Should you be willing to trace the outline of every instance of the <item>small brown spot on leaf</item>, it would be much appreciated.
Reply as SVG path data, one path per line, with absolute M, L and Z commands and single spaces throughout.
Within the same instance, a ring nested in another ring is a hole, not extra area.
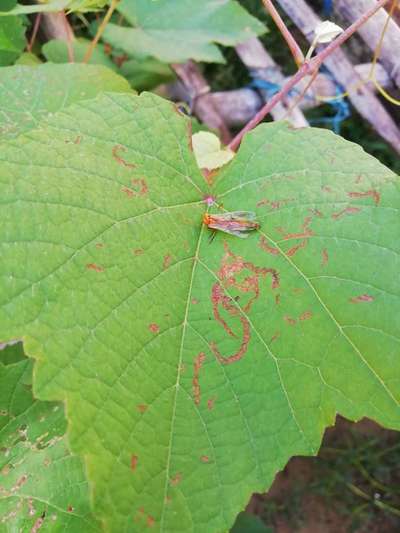
M 276 331 L 272 337 L 271 336 L 270 343 L 272 343 L 277 340 L 280 336 L 280 332 L 278 330 L 277 333 Z
M 195 298 L 192 298 L 191 302 L 193 305 L 197 305 L 199 302 L 199 300 Z
M 157 333 L 158 333 L 160 329 L 158 325 L 159 324 L 154 323 L 150 323 L 148 327 L 151 332 L 156 334 Z
M 70 504 L 67 508 L 67 512 L 73 512 L 74 510 L 73 506 L 71 505 Z
M 322 252 L 322 266 L 326 266 L 327 265 L 329 261 L 329 257 L 327 249 L 323 249 Z
M 147 518 L 147 525 L 150 529 L 151 528 L 155 525 L 155 520 L 152 516 L 148 515 Z
M 363 294 L 356 297 L 354 297 L 349 300 L 350 302 L 355 304 L 374 301 L 374 297 L 370 295 L 366 294 Z
M 37 533 L 42 526 L 44 522 L 44 516 L 40 516 L 35 522 L 31 529 L 30 533 Z
M 358 213 L 362 209 L 355 207 L 346 207 L 340 211 L 331 215 L 331 217 L 335 220 L 339 219 L 344 216 L 347 215 Z
M 207 406 L 208 410 L 210 410 L 211 411 L 214 407 L 215 402 L 216 398 L 214 397 L 213 397 L 207 400 Z
M 96 243 L 96 245 L 95 245 L 97 249 L 101 249 L 104 248 L 105 244 L 104 246 L 104 243 Z
M 166 268 L 167 270 L 170 265 L 172 260 L 172 256 L 168 254 L 169 255 L 165 255 L 163 261 L 163 267 L 164 271 Z
M 299 320 L 302 321 L 308 320 L 312 318 L 313 314 L 310 310 L 304 312 L 300 315 Z
M 193 365 L 194 367 L 192 384 L 194 401 L 196 405 L 199 405 L 201 400 L 201 391 L 200 387 L 199 376 L 200 370 L 206 358 L 206 356 L 202 351 L 195 357 Z
M 284 318 L 285 322 L 289 324 L 290 325 L 295 325 L 296 323 L 296 319 L 293 318 L 287 315 L 286 315 L 282 318 Z
M 319 210 L 315 208 L 311 209 L 309 209 L 309 212 L 315 216 L 320 217 L 318 218 L 322 218 L 323 217 L 323 213 Z
M 133 255 L 138 256 L 143 255 L 144 251 L 142 248 L 138 248 L 133 250 L 132 249 Z
M 114 159 L 116 160 L 118 164 L 122 165 L 128 168 L 135 169 L 136 165 L 129 163 L 119 155 L 119 152 L 126 152 L 127 148 L 121 145 L 115 145 L 112 150 L 112 154 Z
M 121 193 L 122 192 L 125 194 L 130 198 L 132 198 L 135 194 L 133 190 L 127 187 L 122 187 L 121 189 Z
M 280 294 L 276 294 L 275 297 L 275 304 L 278 305 L 280 304 Z
M 90 270 L 94 270 L 96 272 L 101 273 L 99 272 L 104 272 L 104 268 L 94 263 L 90 263 L 86 265 L 86 268 Z
M 352 198 L 357 198 L 372 197 L 376 206 L 380 203 L 380 194 L 378 191 L 374 190 L 367 190 L 369 191 L 361 192 L 350 192 L 349 191 L 348 196 Z
M 256 207 L 258 208 L 269 204 L 269 200 L 266 198 L 261 199 L 258 203 L 257 201 Z
M 204 463 L 208 463 L 209 461 L 209 457 L 205 455 L 201 456 L 200 460 Z
M 138 463 L 138 456 L 133 454 L 131 456 L 130 463 L 130 467 L 133 472 L 136 468 Z
M 322 185 L 322 189 L 325 193 L 326 192 L 330 193 L 333 192 L 332 188 L 326 185 L 324 185 L 323 187 Z
M 171 485 L 175 486 L 179 484 L 180 483 L 182 479 L 182 475 L 181 473 L 177 473 L 170 481 Z
M 149 407 L 145 404 L 138 404 L 137 407 L 140 413 L 144 413 L 148 408 Z

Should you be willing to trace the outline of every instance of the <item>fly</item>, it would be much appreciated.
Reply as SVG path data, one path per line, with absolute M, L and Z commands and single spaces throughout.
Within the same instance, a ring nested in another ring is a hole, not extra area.
M 214 232 L 210 239 L 213 239 L 217 230 L 242 238 L 247 238 L 250 232 L 259 228 L 260 224 L 256 220 L 256 215 L 254 212 L 244 211 L 236 211 L 232 212 L 226 212 L 222 214 L 213 214 L 205 213 L 203 217 L 203 223 Z

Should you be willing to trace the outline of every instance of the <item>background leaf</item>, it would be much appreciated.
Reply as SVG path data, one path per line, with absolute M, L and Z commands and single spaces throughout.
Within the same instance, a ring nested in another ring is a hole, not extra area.
M 75 64 L 63 65 L 46 64 L 41 66 L 34 67 L 18 66 L 1 69 L 0 74 L 0 130 L 2 137 L 13 137 L 36 126 L 42 120 L 50 114 L 75 102 L 92 98 L 102 91 L 123 92 L 130 92 L 129 84 L 121 77 L 102 67 Z
M 134 28 L 123 27 L 115 24 L 108 24 L 102 37 L 113 46 L 135 56 L 152 56 L 166 63 L 177 62 L 183 62 L 190 58 L 201 61 L 216 62 L 225 62 L 222 55 L 215 43 L 232 46 L 260 34 L 265 33 L 266 29 L 264 25 L 245 11 L 236 1 L 230 0 L 219 2 L 212 0 L 204 0 L 200 2 L 194 2 L 190 0 L 160 0 L 156 2 L 123 0 L 118 6 L 119 11 Z
M 0 18 L 0 67 L 12 64 L 19 56 L 22 52 L 25 46 L 25 27 L 21 17 L 10 16 L 8 17 Z
M 31 389 L 32 362 L 26 359 L 7 366 L 1 364 L 3 354 L 0 350 L 0 445 L 2 452 L 0 462 L 1 480 L 0 501 L 0 517 L 2 532 L 27 531 L 42 531 L 47 532 L 75 531 L 79 530 L 91 532 L 99 531 L 99 525 L 90 513 L 87 483 L 84 474 L 83 466 L 79 458 L 71 456 L 67 448 L 64 435 L 66 427 L 62 406 L 54 403 L 40 402 L 33 399 Z
M 66 41 L 53 39 L 44 44 L 41 51 L 48 61 L 55 63 L 69 63 L 68 48 Z M 117 67 L 108 55 L 104 51 L 102 46 L 96 46 L 89 61 L 90 64 L 97 64 L 102 65 L 116 71 Z M 73 41 L 72 46 L 74 57 L 74 63 L 81 63 L 83 60 L 91 41 L 83 38 L 78 38 Z
M 1 5 L 0 16 L 4 15 L 6 10 L 10 14 L 14 15 L 50 12 L 56 12 L 66 10 L 70 13 L 72 12 L 83 13 L 93 11 L 97 11 L 107 6 L 108 0 L 50 0 L 46 2 L 28 5 L 18 4 L 12 9 L 8 8 L 6 9 Z
M 52 117 L 37 130 L 1 145 L 0 192 L 3 204 L 0 331 L 2 340 L 24 337 L 26 352 L 36 358 L 34 391 L 43 400 L 66 399 L 71 449 L 85 458 L 89 478 L 94 488 L 95 512 L 110 531 L 204 531 L 217 532 L 229 529 L 252 492 L 263 492 L 291 456 L 316 454 L 324 428 L 333 423 L 337 412 L 355 421 L 365 415 L 388 427 L 400 429 L 399 348 L 399 182 L 395 175 L 357 147 L 329 132 L 315 129 L 293 130 L 280 123 L 261 125 L 244 139 L 239 152 L 208 188 L 190 150 L 189 123 L 171 104 L 149 94 L 137 96 L 113 94 L 71 106 Z M 262 229 L 245 240 L 219 234 L 211 245 L 201 221 L 205 209 L 204 196 L 213 193 L 227 210 L 255 210 Z

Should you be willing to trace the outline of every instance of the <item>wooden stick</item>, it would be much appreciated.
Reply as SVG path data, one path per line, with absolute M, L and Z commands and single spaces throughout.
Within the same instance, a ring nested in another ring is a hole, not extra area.
M 373 127 L 396 151 L 400 154 L 400 131 L 395 121 L 376 95 L 366 86 L 358 75 L 354 67 L 343 50 L 339 50 L 335 43 L 342 44 L 377 12 L 391 0 L 381 0 L 378 2 L 374 2 L 370 10 L 366 12 L 332 43 L 312 60 L 319 58 L 324 61 L 318 60 L 320 64 L 324 63 L 332 73 L 338 82 L 349 91 L 349 98 L 351 102 L 363 118 L 367 120 Z M 281 6 L 311 43 L 313 39 L 313 30 L 322 21 L 303 0 L 296 0 L 295 9 L 292 0 L 277 0 Z
M 394 20 L 390 20 L 386 29 L 379 56 L 379 61 L 386 69 L 389 75 L 393 79 L 396 86 L 400 88 L 400 28 Z M 382 29 L 387 21 L 388 14 L 384 9 L 380 9 L 372 19 L 368 20 L 364 26 L 360 28 L 359 33 L 364 41 L 370 49 L 374 52 L 378 45 Z M 347 20 L 351 23 L 359 17 L 363 13 L 376 3 L 375 0 L 335 0 L 335 9 Z
M 229 91 L 221 91 L 208 93 L 214 104 L 213 108 L 218 110 L 219 116 L 227 127 L 241 127 L 252 119 L 265 103 L 257 92 L 248 87 Z M 299 104 L 300 109 L 308 109 L 316 107 L 323 103 L 319 97 L 334 98 L 337 90 L 335 82 L 329 77 L 322 73 L 318 73 L 314 83 L 306 93 L 306 97 Z M 190 98 L 187 90 L 182 84 L 174 83 L 165 88 L 164 96 L 173 100 L 189 102 Z M 392 88 L 391 81 L 384 68 L 378 63 L 376 70 L 376 76 L 380 84 L 386 88 Z M 288 108 L 286 104 L 293 100 L 282 103 L 280 114 L 275 112 L 279 108 L 279 104 L 270 112 L 276 121 L 281 120 L 287 112 Z M 365 78 L 371 70 L 371 63 L 357 65 L 355 68 L 361 77 Z M 271 74 L 270 81 L 283 85 L 290 79 L 285 77 L 281 80 L 275 79 L 272 70 L 267 73 Z M 292 120 L 294 113 L 289 117 L 285 118 L 295 127 L 301 127 L 303 123 Z M 297 87 L 299 94 L 304 88 L 308 80 L 301 80 Z M 303 114 L 298 108 L 294 112 L 299 113 L 307 125 Z M 371 82 L 370 87 L 374 90 L 374 86 Z M 199 95 L 199 102 L 203 97 Z
M 291 90 L 297 83 L 307 76 L 312 74 L 325 62 L 330 69 L 344 86 L 349 86 L 351 82 L 360 81 L 355 70 L 343 52 L 337 49 L 384 5 L 389 1 L 387 0 L 379 0 L 372 9 L 367 12 L 358 20 L 348 28 L 314 58 L 304 63 L 298 71 L 285 85 L 256 115 L 239 133 L 230 144 L 230 149 L 236 149 L 239 145 L 244 134 L 254 128 Z M 380 134 L 400 153 L 400 131 L 383 106 L 371 91 L 363 86 L 358 92 L 351 95 L 351 100 L 363 116 L 372 123 Z M 292 0 L 278 0 L 281 5 L 306 35 L 308 39 L 312 42 L 314 30 L 320 20 L 309 7 L 305 4 L 304 0 L 297 0 L 294 6 Z
M 231 135 L 218 110 L 210 94 L 210 87 L 197 66 L 193 61 L 189 61 L 183 64 L 171 64 L 172 67 L 185 86 L 189 94 L 193 111 L 203 123 L 210 127 L 219 130 L 222 142 L 226 144 L 230 141 Z
M 260 79 L 275 83 L 280 86 L 285 83 L 285 78 L 279 67 L 268 53 L 259 39 L 252 38 L 236 46 L 236 50 L 240 58 L 247 68 Z M 289 108 L 291 105 L 291 98 L 286 101 L 279 102 L 270 112 L 274 120 L 281 120 L 285 118 L 295 127 L 305 127 L 309 124 L 300 109 L 296 107 L 288 114 Z

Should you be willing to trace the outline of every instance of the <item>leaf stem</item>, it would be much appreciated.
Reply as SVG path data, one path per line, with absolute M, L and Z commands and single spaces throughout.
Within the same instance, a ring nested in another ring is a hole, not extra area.
M 303 63 L 295 75 L 286 82 L 278 93 L 274 95 L 234 138 L 229 145 L 230 149 L 235 151 L 239 146 L 244 135 L 260 123 L 265 117 L 291 90 L 294 86 L 306 76 L 313 73 L 318 70 L 327 57 L 329 56 L 347 40 L 368 20 L 381 8 L 390 0 L 379 0 L 377 3 L 349 27 L 323 50 L 312 59 Z
M 109 7 L 98 29 L 94 38 L 91 42 L 87 50 L 83 59 L 83 63 L 88 63 L 90 60 L 94 50 L 104 31 L 110 19 L 120 0 L 111 0 Z
M 298 67 L 304 62 L 304 56 L 302 51 L 295 39 L 292 35 L 290 31 L 276 9 L 271 0 L 262 0 L 265 7 L 277 26 L 285 40 L 290 50 Z

